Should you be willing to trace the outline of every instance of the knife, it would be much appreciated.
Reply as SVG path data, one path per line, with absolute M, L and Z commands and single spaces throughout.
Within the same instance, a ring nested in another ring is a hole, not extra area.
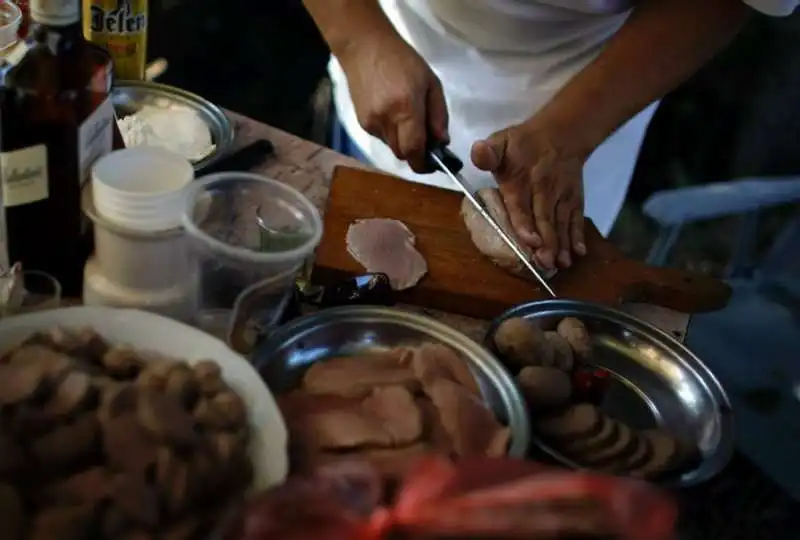
M 546 275 L 534 265 L 516 243 L 500 226 L 487 209 L 479 194 L 467 182 L 460 174 L 464 163 L 447 148 L 441 145 L 437 145 L 430 148 L 428 152 L 433 168 L 439 170 L 445 174 L 455 183 L 478 212 L 511 250 L 522 264 L 527 268 L 550 296 L 554 298 L 557 296 L 554 290 L 546 280 L 556 273 L 552 271 Z
M 226 171 L 240 171 L 245 172 L 261 164 L 275 153 L 274 145 L 267 139 L 258 139 L 222 157 L 215 163 L 210 164 L 200 172 L 204 175 Z

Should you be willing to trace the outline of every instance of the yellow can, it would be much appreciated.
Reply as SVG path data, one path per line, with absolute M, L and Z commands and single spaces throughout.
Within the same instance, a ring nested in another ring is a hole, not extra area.
M 146 55 L 148 16 L 148 0 L 83 0 L 83 30 L 86 39 L 106 49 L 113 59 L 116 78 L 128 80 L 140 80 L 144 78 Z

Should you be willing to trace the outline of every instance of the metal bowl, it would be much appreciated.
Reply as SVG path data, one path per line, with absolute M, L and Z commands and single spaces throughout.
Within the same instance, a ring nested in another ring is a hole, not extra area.
M 668 334 L 632 316 L 604 306 L 569 300 L 546 300 L 525 304 L 508 311 L 492 322 L 485 339 L 486 347 L 495 352 L 494 336 L 500 324 L 506 319 L 518 317 L 537 320 L 544 328 L 552 328 L 563 317 L 576 317 L 586 325 L 592 340 L 594 365 L 610 372 L 612 381 L 604 396 L 601 406 L 605 412 L 637 429 L 662 427 L 673 435 L 696 445 L 702 454 L 698 466 L 665 483 L 678 487 L 694 485 L 712 478 L 729 462 L 734 448 L 733 417 L 731 406 L 725 391 L 712 373 L 694 354 Z M 539 438 L 534 430 L 530 438 L 538 448 L 563 465 L 576 469 L 581 467 Z
M 297 319 L 275 331 L 254 353 L 252 361 L 273 392 L 278 394 L 297 388 L 305 370 L 313 363 L 335 356 L 360 354 L 405 345 L 414 345 L 423 342 L 433 342 L 448 346 L 460 354 L 467 361 L 479 385 L 485 401 L 501 421 L 511 427 L 512 436 L 508 454 L 514 457 L 524 457 L 529 447 L 530 437 L 530 425 L 527 411 L 521 394 L 509 373 L 490 352 L 453 328 L 425 316 L 393 308 L 366 306 L 349 306 L 327 309 Z
M 215 148 L 211 153 L 203 159 L 193 163 L 195 171 L 199 173 L 223 157 L 231 150 L 234 140 L 234 132 L 232 124 L 221 108 L 202 97 L 181 89 L 164 84 L 147 81 L 127 81 L 123 80 L 115 83 L 111 96 L 115 110 L 120 118 L 135 113 L 146 105 L 161 107 L 168 107 L 172 105 L 177 105 L 189 108 L 196 112 L 209 128 Z

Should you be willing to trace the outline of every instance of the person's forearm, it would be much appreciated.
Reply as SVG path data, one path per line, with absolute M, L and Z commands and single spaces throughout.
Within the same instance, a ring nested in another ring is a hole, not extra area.
M 545 123 L 551 129 L 561 132 L 572 148 L 586 156 L 620 126 L 652 102 L 660 98 L 686 80 L 733 39 L 747 19 L 750 9 L 740 0 L 640 0 L 633 13 L 596 59 L 575 76 L 531 121 L 535 124 Z
M 399 36 L 381 8 L 377 0 L 303 0 L 304 5 L 322 34 L 333 54 L 341 59 L 345 56 L 351 48 L 361 46 L 370 39 L 381 37 Z

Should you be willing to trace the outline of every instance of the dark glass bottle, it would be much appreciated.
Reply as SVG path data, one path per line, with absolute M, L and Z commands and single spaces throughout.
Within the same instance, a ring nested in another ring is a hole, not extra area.
M 81 212 L 80 192 L 89 175 L 91 164 L 120 142 L 109 95 L 112 82 L 112 65 L 108 53 L 84 40 L 80 18 L 81 0 L 30 0 L 30 11 L 32 23 L 27 54 L 6 73 L 4 97 L 0 114 L 2 137 L 0 144 L 0 169 L 6 218 L 8 255 L 11 262 L 22 262 L 24 268 L 48 272 L 60 281 L 65 295 L 77 296 L 81 292 L 83 265 L 91 250 L 92 238 L 89 223 Z

